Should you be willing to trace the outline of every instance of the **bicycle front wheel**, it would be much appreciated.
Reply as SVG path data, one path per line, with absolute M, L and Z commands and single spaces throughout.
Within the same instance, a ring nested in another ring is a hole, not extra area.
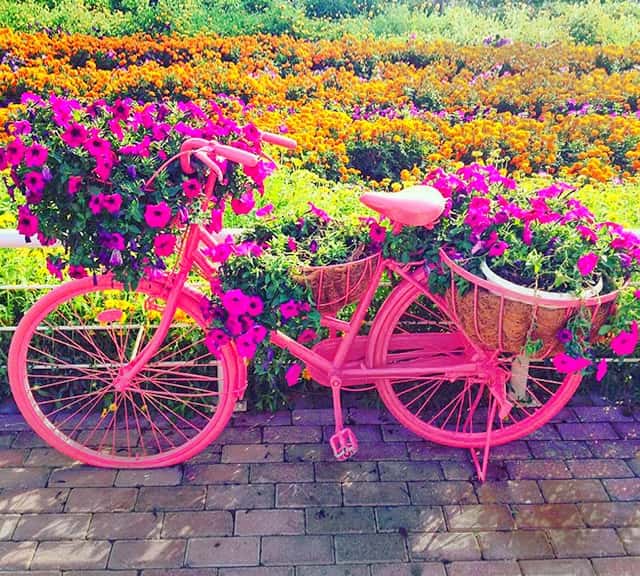
M 423 375 L 408 377 L 402 374 L 380 379 L 377 383 L 378 392 L 389 410 L 400 423 L 421 437 L 440 444 L 464 448 L 476 448 L 502 444 L 518 439 L 541 427 L 560 411 L 571 398 L 581 380 L 581 374 L 558 374 L 550 361 L 530 361 L 524 371 L 515 367 L 513 355 L 486 355 L 486 362 L 476 375 L 456 375 L 456 366 L 477 362 L 477 353 L 454 322 L 420 290 L 408 282 L 403 282 L 392 292 L 379 311 L 370 335 L 369 364 L 376 368 L 405 368 L 414 365 L 428 366 Z M 490 375 L 500 373 L 505 376 L 505 399 L 512 406 L 508 410 L 499 405 Z M 426 279 L 423 274 L 415 277 L 423 285 Z
M 199 452 L 222 431 L 232 414 L 238 380 L 245 376 L 244 364 L 231 346 L 225 347 L 217 359 L 210 355 L 204 343 L 206 325 L 196 298 L 185 292 L 181 295 L 169 332 L 150 361 L 133 380 L 127 389 L 119 391 L 113 386 L 119 372 L 147 343 L 153 335 L 162 315 L 166 290 L 159 282 L 142 282 L 136 291 L 128 291 L 108 277 L 101 277 L 95 282 L 90 278 L 69 282 L 48 293 L 30 309 L 19 324 L 10 347 L 9 380 L 14 398 L 25 419 L 38 435 L 57 450 L 84 463 L 105 467 L 141 468 L 167 466 L 184 461 Z

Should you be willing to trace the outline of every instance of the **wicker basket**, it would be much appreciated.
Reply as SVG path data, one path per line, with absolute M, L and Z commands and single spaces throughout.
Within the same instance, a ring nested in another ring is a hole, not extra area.
M 311 290 L 318 310 L 322 313 L 334 313 L 343 307 L 358 300 L 367 290 L 378 266 L 381 256 L 379 252 L 368 257 L 343 264 L 328 266 L 304 267 L 293 277 L 299 282 L 307 285 Z
M 541 340 L 543 345 L 534 358 L 540 359 L 562 352 L 563 346 L 557 337 L 558 333 L 583 306 L 591 317 L 591 336 L 595 335 L 612 312 L 618 291 L 585 299 L 569 298 L 562 300 L 546 297 L 544 292 L 533 295 L 519 293 L 476 276 L 461 267 L 443 254 L 443 260 L 451 272 L 451 287 L 447 294 L 447 301 L 456 320 L 469 338 L 483 348 L 517 354 L 521 353 L 528 340 Z M 470 288 L 461 294 L 455 282 L 457 277 L 462 277 L 470 283 Z

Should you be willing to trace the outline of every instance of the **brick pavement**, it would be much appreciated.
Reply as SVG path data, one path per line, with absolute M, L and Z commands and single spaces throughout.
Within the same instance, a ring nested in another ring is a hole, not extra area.
M 485 485 L 475 482 L 470 459 L 466 452 L 427 444 L 400 428 L 383 412 L 351 407 L 349 417 L 361 440 L 361 451 L 352 462 L 334 462 L 326 445 L 332 416 L 327 409 L 300 409 L 272 414 L 237 414 L 220 440 L 185 465 L 159 470 L 102 470 L 79 465 L 48 449 L 17 416 L 0 416 L 0 575 L 67 576 L 79 575 L 162 576 L 538 576 L 619 576 L 640 574 L 640 412 L 630 416 L 618 408 L 574 403 L 553 422 L 527 439 L 496 450 Z

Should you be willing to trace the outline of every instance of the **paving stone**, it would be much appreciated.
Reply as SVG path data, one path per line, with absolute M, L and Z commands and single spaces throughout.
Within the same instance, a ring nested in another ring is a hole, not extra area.
M 164 520 L 162 528 L 162 538 L 185 538 L 232 535 L 233 531 L 233 518 L 231 512 L 228 511 L 219 510 L 215 511 L 202 511 L 168 512 L 164 513 Z
M 567 460 L 566 463 L 574 478 L 614 478 L 633 477 L 633 472 L 624 460 L 618 459 L 603 459 L 575 460 Z
M 623 544 L 627 554 L 640 557 L 640 527 L 635 527 L 631 528 L 619 528 L 617 531 L 618 536 Z
M 403 426 L 392 424 L 388 424 L 380 427 L 382 432 L 382 439 L 386 442 L 421 442 L 425 440 L 423 438 L 415 434 Z
M 285 483 L 276 485 L 276 506 L 279 508 L 297 508 L 311 506 L 338 506 L 342 505 L 342 495 L 341 486 L 336 483 L 321 483 L 317 484 L 307 483 Z
M 355 455 L 351 457 L 351 461 L 368 461 L 399 460 L 403 460 L 407 458 L 407 446 L 403 443 L 368 442 L 360 442 L 358 451 Z
M 618 434 L 620 438 L 625 439 L 640 439 L 640 422 L 617 422 L 613 423 L 613 427 Z
M 422 462 L 380 462 L 378 466 L 381 481 L 410 481 L 433 480 L 443 480 L 443 474 L 439 463 L 424 461 Z
M 560 440 L 560 435 L 556 428 L 554 424 L 548 424 L 525 436 L 527 441 L 559 440 Z
M 102 468 L 98 468 L 81 465 L 72 467 L 56 469 L 51 472 L 48 482 L 48 487 L 113 487 L 118 470 Z
M 476 478 L 476 469 L 471 461 L 463 459 L 464 460 L 452 461 L 444 461 L 433 463 L 440 466 L 443 469 L 444 479 L 449 480 L 457 480 L 470 481 Z M 489 462 L 488 469 L 492 467 L 493 462 Z
M 230 444 L 258 444 L 263 441 L 261 428 L 256 426 L 227 426 L 215 441 L 215 443 L 223 445 Z M 268 441 L 265 437 L 264 442 Z
M 90 539 L 105 540 L 150 539 L 159 537 L 162 520 L 161 515 L 156 514 L 149 512 L 133 512 L 109 513 L 97 513 L 93 514 L 89 528 L 87 537 Z
M 109 568 L 115 569 L 179 567 L 183 565 L 185 554 L 186 540 L 124 540 L 114 542 L 112 551 L 109 561 Z
M 18 522 L 21 517 L 18 515 L 0 514 L 0 540 L 7 540 L 11 539 L 13 533 Z
M 545 459 L 583 458 L 592 458 L 592 455 L 586 443 L 582 441 L 558 440 L 550 441 L 529 441 L 528 443 L 534 458 Z
M 371 566 L 371 576 L 446 576 L 444 564 L 439 562 L 429 562 L 425 563 L 383 564 Z
M 524 479 L 560 479 L 571 478 L 571 474 L 563 461 L 548 459 L 538 459 L 540 460 L 517 461 L 507 462 L 507 468 L 511 479 L 519 480 Z
M 625 502 L 596 502 L 592 503 L 582 503 L 578 504 L 578 508 L 582 516 L 587 527 L 597 528 L 602 527 L 636 526 L 640 527 L 640 507 L 636 505 L 630 505 Z
M 521 572 L 518 563 L 514 561 L 498 561 L 484 560 L 482 561 L 467 561 L 453 562 L 447 566 L 447 572 L 448 576 L 520 576 Z
M 237 444 L 233 445 L 223 445 L 221 463 L 250 463 L 273 462 L 279 462 L 283 461 L 283 445 L 275 444 Z
M 430 482 L 408 482 L 411 499 L 412 504 L 438 505 L 453 504 L 473 504 L 478 502 L 472 484 L 468 482 L 458 481 L 440 481 Z
M 640 478 L 624 478 L 622 479 L 604 479 L 603 482 L 605 488 L 611 497 L 612 500 L 625 501 L 640 501 Z
M 550 503 L 574 503 L 587 502 L 608 501 L 609 498 L 601 482 L 596 479 L 588 479 L 574 480 L 571 479 L 567 480 L 543 480 L 539 481 L 540 488 L 546 501 Z
M 528 504 L 543 503 L 544 501 L 538 485 L 534 480 L 508 480 L 506 481 L 497 481 L 487 482 L 477 486 L 476 490 L 480 503 L 503 503 Z
M 627 460 L 626 462 L 630 469 L 633 471 L 636 476 L 640 476 L 640 453 L 637 457 Z
M 138 494 L 138 490 L 134 488 L 72 488 L 69 495 L 65 508 L 65 512 L 120 512 L 133 510 Z
M 279 567 L 271 566 L 269 567 L 251 567 L 229 568 L 225 568 L 223 567 L 218 569 L 218 576 L 295 576 L 295 567 L 285 567 L 283 566 Z
M 184 469 L 183 480 L 183 484 L 192 484 L 196 485 L 207 484 L 247 483 L 249 479 L 249 465 L 245 464 L 187 464 Z
M 4 449 L 0 448 L 0 467 L 20 467 L 23 465 L 27 455 L 27 451 L 23 450 Z M 2 438 L 0 436 L 0 441 Z
M 47 488 L 36 488 L 34 489 L 5 489 L 0 494 L 0 512 L 29 513 L 38 513 L 61 512 L 68 497 L 69 493 L 69 489 Z
M 381 442 L 383 438 L 382 437 L 381 428 L 379 425 L 364 424 L 360 425 L 349 425 L 349 427 L 357 437 L 359 443 Z M 335 432 L 335 426 L 323 426 L 322 429 L 323 434 L 322 439 L 323 442 L 329 442 L 330 438 Z
M 407 446 L 410 460 L 421 461 L 450 460 L 457 461 L 465 457 L 465 451 L 457 448 L 452 448 L 425 441 L 421 443 L 408 443 Z
M 315 443 L 313 444 L 291 444 L 285 446 L 284 458 L 286 462 L 334 462 L 335 460 L 331 449 L 328 443 Z
M 394 531 L 403 532 L 436 532 L 445 530 L 445 523 L 442 508 L 437 506 L 414 506 L 390 506 L 378 507 L 375 509 L 377 520 L 378 530 L 381 532 Z
M 552 529 L 547 531 L 558 558 L 588 558 L 626 555 L 622 543 L 613 529 L 603 528 L 596 529 L 566 529 L 562 530 Z
M 106 567 L 111 549 L 111 543 L 102 541 L 62 541 L 40 542 L 37 548 L 31 564 L 31 569 L 49 569 L 53 568 L 66 570 L 77 569 L 100 569 Z
M 561 436 L 565 440 L 614 440 L 618 438 L 618 435 L 610 423 L 606 422 L 599 422 L 595 423 L 560 423 L 556 425 Z
M 376 462 L 326 462 L 314 464 L 316 481 L 321 482 L 331 481 L 343 483 L 348 482 L 366 482 L 377 481 L 380 479 Z M 387 462 L 382 464 L 392 464 Z
M 496 446 L 491 449 L 490 456 L 492 460 L 505 460 L 526 459 L 532 456 L 526 441 L 513 441 L 506 444 Z
M 572 407 L 564 407 L 560 412 L 550 419 L 550 423 L 573 422 L 578 422 L 579 420 L 577 416 Z
M 221 566 L 231 566 L 235 567 L 248 566 L 255 566 L 259 565 L 260 547 L 260 537 L 222 537 L 220 538 L 194 538 L 189 540 L 186 553 L 186 565 L 190 567 Z
M 4 468 L 0 469 L 0 487 L 5 488 L 38 488 L 46 486 L 48 477 L 50 472 L 49 468 L 31 468 L 15 467 L 13 468 Z
M 306 530 L 308 534 L 328 534 L 351 533 L 362 533 L 375 532 L 375 521 L 373 508 L 361 507 L 346 507 L 334 508 L 328 507 L 326 508 L 306 508 L 305 512 L 306 518 Z
M 275 490 L 273 485 L 267 484 L 258 484 L 254 485 L 210 485 L 207 489 L 206 509 L 240 509 L 271 508 L 274 506 L 275 498 Z
M 591 560 L 597 576 L 637 576 L 640 571 L 640 557 L 627 557 L 623 558 L 595 558 Z
M 119 470 L 115 482 L 116 486 L 132 487 L 137 486 L 174 486 L 180 484 L 182 477 L 182 468 L 175 466 L 171 467 L 147 470 L 142 469 L 132 470 Z
M 488 560 L 529 559 L 554 558 L 553 550 L 543 531 L 523 530 L 524 531 L 500 532 L 482 532 L 476 533 L 482 552 L 483 558 Z
M 298 482 L 314 482 L 314 465 L 310 462 L 279 462 L 277 463 L 250 464 L 250 479 L 251 483 L 272 483 L 289 482 L 293 481 Z
M 221 458 L 222 446 L 217 444 L 209 444 L 206 448 L 197 454 L 189 460 L 189 464 L 220 464 Z
M 22 430 L 17 433 L 11 446 L 13 449 L 30 448 L 49 448 L 47 443 L 39 437 L 36 433 L 29 429 L 27 430 Z M 3 415 L 2 420 L 4 424 L 7 418 Z
M 291 411 L 287 410 L 271 412 L 257 412 L 235 413 L 230 421 L 230 425 L 234 427 L 239 426 L 257 427 L 260 426 L 268 426 L 291 425 Z
M 520 565 L 523 576 L 594 576 L 594 572 L 589 561 L 585 559 L 572 559 L 570 560 L 558 559 L 552 560 L 521 560 Z
M 88 570 L 76 570 L 64 571 L 64 576 L 113 576 L 114 571 L 110 570 Z M 138 570 L 117 570 L 117 576 L 138 576 Z M 148 570 L 144 573 L 148 575 Z
M 186 510 L 201 510 L 204 508 L 206 492 L 206 487 L 202 486 L 150 486 L 140 488 L 139 494 L 135 509 L 137 511 L 163 511 Z
M 86 535 L 91 517 L 89 514 L 35 514 L 33 515 L 22 515 L 13 535 L 13 540 L 26 540 L 30 541 L 43 540 L 58 540 L 83 539 Z
M 291 420 L 294 425 L 334 425 L 334 414 L 333 409 L 296 409 L 292 411 L 292 418 Z
M 266 427 L 263 429 L 264 443 L 279 443 L 283 444 L 308 443 L 313 443 L 322 441 L 322 428 L 319 426 L 282 426 Z
M 235 512 L 235 535 L 242 536 L 277 535 L 290 535 L 305 534 L 305 529 L 304 512 L 301 510 L 282 510 L 275 509 L 271 510 L 239 510 Z
M 359 482 L 345 483 L 342 488 L 344 499 L 344 504 L 348 506 L 357 505 L 401 505 L 410 503 L 408 487 L 406 483 L 402 482 L 381 482 L 377 483 Z
M 392 417 L 384 408 L 373 409 L 367 408 L 353 407 L 348 409 L 345 421 L 348 425 L 375 424 L 384 424 L 396 421 Z
M 591 452 L 598 458 L 633 458 L 640 454 L 640 440 L 630 440 L 598 440 L 588 441 L 587 444 Z
M 67 467 L 73 464 L 74 460 L 55 450 L 50 448 L 32 448 L 25 461 L 25 466 L 59 467 Z
M 26 570 L 30 567 L 38 542 L 3 542 L 0 542 L 0 568 L 8 570 Z
M 139 574 L 142 576 L 219 576 L 218 568 L 149 568 L 141 571 L 135 570 L 134 574 Z M 109 573 L 103 576 L 114 576 L 114 571 L 110 571 Z M 122 571 L 117 571 L 115 576 L 120 576 Z
M 261 563 L 266 566 L 277 565 L 302 565 L 333 564 L 332 540 L 331 536 L 312 535 L 314 536 L 268 536 L 262 537 L 261 557 Z
M 412 560 L 427 560 L 442 561 L 446 562 L 460 560 L 479 560 L 481 556 L 480 548 L 473 534 L 465 533 L 436 533 L 410 534 L 408 538 L 409 552 Z
M 579 528 L 584 526 L 582 518 L 575 504 L 547 504 L 529 505 L 515 504 L 511 506 L 516 524 L 517 529 L 567 528 Z
M 468 505 L 444 506 L 444 511 L 449 531 L 501 530 L 509 530 L 514 528 L 514 521 L 508 506 L 499 504 L 484 504 L 480 505 Z
M 326 565 L 324 566 L 300 566 L 296 568 L 296 576 L 370 576 L 369 567 L 361 565 Z
M 402 562 L 407 560 L 407 553 L 403 536 L 399 534 L 352 534 L 348 535 L 335 535 L 336 564 L 348 563 L 371 563 L 395 561 Z
M 626 414 L 624 408 L 617 406 L 606 406 L 602 407 L 598 406 L 577 406 L 572 409 L 580 421 L 585 422 L 633 422 L 633 415 Z

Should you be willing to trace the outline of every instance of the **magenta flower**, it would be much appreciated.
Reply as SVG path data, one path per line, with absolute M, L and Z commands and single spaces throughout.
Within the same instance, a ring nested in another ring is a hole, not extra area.
M 590 252 L 578 258 L 577 265 L 578 269 L 581 275 L 586 276 L 590 274 L 596 266 L 599 259 L 598 255 L 592 252 Z
M 166 202 L 163 201 L 158 204 L 150 204 L 146 206 L 144 215 L 145 221 L 150 228 L 163 228 L 168 224 L 171 218 L 171 209 Z
M 273 212 L 274 208 L 273 204 L 267 204 L 261 208 L 256 211 L 256 216 L 259 217 L 264 217 L 268 215 L 272 212 Z
M 297 245 L 296 241 L 293 237 L 289 237 L 287 241 L 287 247 L 289 251 L 294 252 L 297 250 Z
M 576 226 L 576 230 L 579 232 L 583 239 L 595 244 L 597 242 L 598 238 L 597 234 L 589 228 L 583 225 Z
M 323 210 L 314 205 L 312 202 L 308 202 L 308 204 L 312 213 L 319 218 L 324 222 L 329 222 L 331 221 L 331 217 Z
M 318 335 L 315 330 L 311 329 L 312 328 L 307 328 L 298 336 L 297 341 L 302 344 L 305 344 L 311 342 L 316 339 Z
M 169 256 L 174 252 L 176 244 L 177 238 L 172 234 L 160 234 L 154 238 L 154 250 L 157 256 L 162 257 Z
M 598 362 L 595 377 L 597 382 L 603 381 L 602 380 L 606 374 L 608 369 L 607 360 L 603 358 Z
M 111 151 L 110 145 L 108 141 L 95 135 L 91 135 L 84 141 L 83 145 L 86 150 L 95 158 L 103 158 L 109 156 Z
M 15 166 L 19 165 L 22 160 L 24 156 L 25 151 L 25 147 L 22 141 L 18 136 L 13 141 L 8 144 L 6 148 L 6 160 L 10 166 Z
M 248 312 L 250 301 L 248 297 L 239 289 L 233 289 L 226 292 L 222 297 L 222 304 L 229 314 L 235 316 L 239 316 Z
M 509 246 L 509 244 L 503 241 L 497 241 L 489 247 L 488 255 L 491 257 L 496 257 L 502 255 L 506 250 Z
M 112 170 L 114 165 L 112 160 L 110 156 L 96 158 L 96 166 L 94 171 L 100 180 L 104 182 L 108 181 L 111 175 Z
M 225 323 L 225 327 L 227 331 L 231 336 L 236 337 L 243 333 L 245 328 L 241 320 L 236 316 L 229 316 Z
M 294 317 L 298 316 L 299 312 L 299 308 L 296 302 L 292 299 L 288 301 L 283 303 L 279 307 L 283 320 L 287 320 Z
M 211 221 L 209 227 L 210 230 L 217 233 L 222 230 L 223 222 L 224 208 L 219 209 L 212 209 L 211 214 Z
M 99 214 L 102 209 L 102 202 L 103 194 L 99 193 L 90 197 L 88 205 L 91 212 L 95 215 Z
M 47 148 L 41 145 L 36 143 L 26 149 L 24 155 L 24 159 L 26 166 L 31 167 L 38 167 L 43 165 L 46 161 L 48 157 L 48 152 Z
M 634 296 L 635 298 L 640 300 L 640 289 L 639 289 L 634 292 Z
M 379 244 L 383 243 L 386 237 L 386 229 L 375 222 L 370 225 L 369 233 L 372 243 Z
M 44 189 L 45 185 L 45 181 L 43 175 L 39 172 L 33 171 L 26 174 L 24 178 L 24 182 L 26 187 L 28 191 L 41 195 Z
M 122 203 L 122 198 L 120 194 L 114 193 L 115 194 L 103 195 L 101 202 L 103 208 L 107 210 L 111 214 L 115 214 L 120 210 Z
M 556 370 L 561 373 L 573 373 L 581 371 L 593 363 L 588 358 L 575 358 L 563 353 L 557 355 L 552 358 L 552 361 Z
M 4 148 L 0 147 L 0 171 L 2 171 L 6 169 L 8 165 L 8 162 L 6 152 Z
M 295 363 L 290 366 L 287 370 L 285 374 L 285 379 L 289 387 L 296 385 L 299 380 L 300 376 L 302 372 L 302 365 Z
M 82 176 L 70 176 L 68 180 L 67 192 L 70 196 L 74 196 L 80 190 L 82 183 Z
M 235 214 L 240 215 L 247 214 L 252 210 L 255 205 L 255 201 L 252 194 L 249 191 L 241 196 L 241 198 L 233 198 L 231 201 L 231 207 Z
M 18 218 L 17 231 L 26 237 L 34 236 L 38 231 L 39 222 L 37 216 L 31 213 L 30 209 L 26 205 L 20 207 L 18 210 Z
M 631 331 L 622 331 L 615 337 L 611 340 L 611 348 L 616 355 L 628 355 L 633 353 L 638 343 L 638 323 L 634 320 L 631 325 Z
M 267 329 L 263 326 L 259 324 L 254 324 L 256 325 L 252 326 L 248 332 L 251 336 L 255 344 L 259 344 L 266 338 L 267 334 Z
M 236 348 L 241 357 L 249 359 L 253 358 L 255 354 L 257 347 L 252 335 L 249 331 L 235 338 Z
M 529 222 L 527 222 L 524 226 L 522 237 L 523 238 L 523 242 L 528 246 L 530 246 L 532 242 L 533 236 Z
M 48 257 L 46 260 L 46 266 L 49 273 L 60 280 L 64 279 L 63 278 L 63 265 L 59 262 L 55 261 Z
M 70 277 L 76 279 L 80 279 L 86 277 L 87 273 L 84 267 L 79 265 L 70 265 L 68 269 L 68 273 Z
M 62 139 L 69 147 L 74 148 L 78 147 L 84 144 L 84 143 L 87 138 L 87 132 L 86 128 L 82 124 L 75 123 L 68 126 L 65 131 L 62 135 Z
M 119 120 L 127 120 L 131 110 L 130 99 L 123 100 L 117 99 L 113 104 L 113 106 L 107 108 L 109 112 L 113 115 L 114 119 Z
M 227 344 L 230 340 L 229 336 L 220 328 L 217 328 L 210 331 L 205 338 L 205 344 L 210 352 L 217 357 L 219 353 L 220 348 Z
M 570 330 L 565 328 L 566 329 L 562 329 L 557 332 L 556 337 L 558 341 L 564 344 L 569 343 L 573 339 L 573 335 L 571 331 Z
M 182 182 L 182 189 L 185 197 L 190 198 L 194 198 L 198 196 L 202 193 L 202 186 L 200 182 L 195 178 L 191 178 Z
M 250 296 L 247 308 L 247 311 L 251 316 L 256 317 L 260 315 L 264 311 L 264 306 L 263 302 L 261 298 L 257 296 Z

